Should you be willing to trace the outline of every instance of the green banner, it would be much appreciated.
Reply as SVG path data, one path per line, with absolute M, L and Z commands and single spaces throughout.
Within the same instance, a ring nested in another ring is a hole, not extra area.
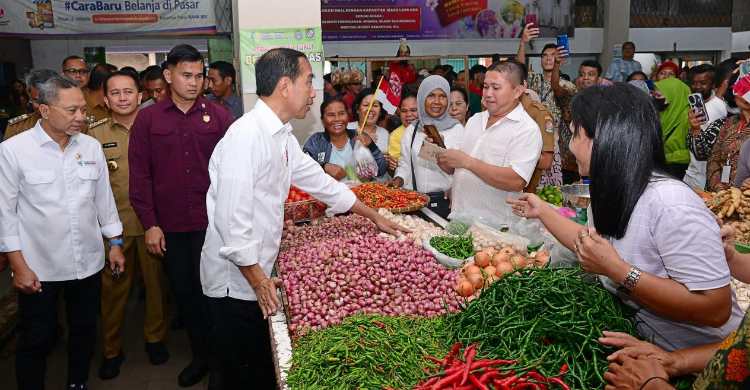
M 286 28 L 255 30 L 240 30 L 240 56 L 243 93 L 256 93 L 255 62 L 264 54 L 272 49 L 282 47 L 294 49 L 306 54 L 311 64 L 313 72 L 313 88 L 319 90 L 323 90 L 323 70 L 324 60 L 321 28 Z

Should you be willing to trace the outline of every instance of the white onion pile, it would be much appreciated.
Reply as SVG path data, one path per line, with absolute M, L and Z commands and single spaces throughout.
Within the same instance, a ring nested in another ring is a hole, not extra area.
M 415 247 L 411 241 L 398 242 L 382 237 L 361 237 L 312 242 L 289 250 L 279 255 L 279 265 L 290 308 L 290 332 L 300 335 L 339 323 L 345 318 L 359 312 L 392 316 L 410 316 L 433 317 L 445 314 L 444 302 L 453 313 L 458 310 L 457 297 L 453 290 L 456 272 L 435 263 L 431 253 Z
M 446 230 L 420 218 L 415 216 L 400 214 L 395 214 L 385 209 L 378 209 L 379 214 L 392 222 L 396 223 L 412 231 L 412 232 L 398 237 L 385 233 L 380 233 L 380 237 L 386 237 L 400 241 L 413 240 L 413 245 L 422 248 L 424 241 L 434 236 L 444 236 L 449 234 Z
M 298 246 L 310 242 L 342 238 L 347 238 L 365 236 L 373 236 L 377 235 L 379 231 L 373 222 L 366 218 L 355 214 L 350 215 L 320 219 L 312 221 L 311 225 L 296 228 L 281 240 L 281 247 Z
M 474 248 L 476 251 L 480 251 L 486 248 L 493 248 L 496 250 L 500 250 L 507 247 L 511 248 L 515 251 L 521 253 L 526 253 L 527 247 L 521 244 L 517 241 L 511 238 L 512 236 L 506 233 L 498 232 L 495 234 L 490 234 L 475 225 L 469 228 L 467 232 L 464 236 L 472 235 L 473 239 Z M 509 237 L 506 239 L 500 237 L 502 237 Z
M 731 280 L 731 287 L 735 292 L 737 297 L 737 301 L 739 305 L 743 311 L 747 311 L 750 306 L 750 285 L 741 282 L 733 278 Z

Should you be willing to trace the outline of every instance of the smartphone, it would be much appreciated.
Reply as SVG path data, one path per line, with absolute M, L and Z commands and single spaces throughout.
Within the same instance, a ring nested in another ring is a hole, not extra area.
M 750 74 L 750 62 L 745 62 L 740 65 L 740 76 L 743 77 L 748 74 Z
M 434 125 L 424 125 L 424 129 L 428 137 L 430 137 L 433 141 L 433 143 L 439 146 L 444 149 L 447 149 L 444 143 L 442 138 L 439 133 L 437 129 Z
M 648 79 L 647 81 L 646 79 L 646 83 L 648 87 L 648 88 L 650 91 L 654 91 L 656 90 L 655 85 L 655 83 L 653 79 Z
M 693 93 L 688 96 L 688 100 L 691 110 L 700 112 L 704 117 L 704 123 L 708 121 L 708 117 L 704 102 L 702 97 L 700 93 Z
M 536 28 L 538 27 L 537 22 L 537 15 L 535 14 L 527 14 L 526 17 L 526 25 L 534 25 L 532 26 Z
M 569 53 L 563 58 L 570 58 L 570 50 L 569 46 L 568 37 L 567 35 L 561 35 L 557 36 L 557 46 L 560 47 L 562 46 Z

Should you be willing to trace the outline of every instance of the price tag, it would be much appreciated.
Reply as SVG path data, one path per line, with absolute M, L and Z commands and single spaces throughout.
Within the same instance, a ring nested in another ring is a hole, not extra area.
M 721 177 L 721 182 L 726 184 L 729 183 L 730 177 L 731 167 L 728 165 L 724 166 L 723 165 Z

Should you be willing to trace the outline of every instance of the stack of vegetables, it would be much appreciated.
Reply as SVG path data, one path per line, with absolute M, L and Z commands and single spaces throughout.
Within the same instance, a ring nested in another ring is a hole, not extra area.
M 727 224 L 732 225 L 735 229 L 735 241 L 742 243 L 750 243 L 750 189 L 743 192 L 733 187 L 728 190 L 723 190 L 716 193 L 697 192 L 703 199 L 706 206 Z
M 472 261 L 468 261 L 459 269 L 459 273 L 456 278 L 457 283 L 455 288 L 457 293 L 471 301 L 477 298 L 482 288 L 488 286 L 506 275 L 523 268 L 528 267 L 545 267 L 549 261 L 549 253 L 545 251 L 536 252 L 533 257 L 527 257 L 521 253 L 517 253 L 511 248 L 507 247 L 495 252 L 494 248 L 486 248 L 482 251 L 475 254 Z
M 378 234 L 377 228 L 373 222 L 366 218 L 358 215 L 353 214 L 351 215 L 314 220 L 308 226 L 298 227 L 286 235 L 281 242 L 282 247 L 298 246 L 309 242 L 329 240 L 339 238 L 373 237 Z
M 453 288 L 456 273 L 436 263 L 431 253 L 415 247 L 410 240 L 399 242 L 381 237 L 357 237 L 311 242 L 288 250 L 279 255 L 278 262 L 290 306 L 290 332 L 302 334 L 319 330 L 340 322 L 348 316 L 358 313 L 382 314 L 388 316 L 414 316 L 433 317 L 445 314 L 447 309 L 455 312 L 459 307 Z
M 537 195 L 543 200 L 549 203 L 560 207 L 562 206 L 563 196 L 559 186 L 549 185 L 542 188 L 537 191 Z
M 291 186 L 287 199 L 285 201 L 285 214 L 284 219 L 296 222 L 303 222 L 318 218 L 325 216 L 326 205 L 305 192 L 294 186 Z
M 440 253 L 454 259 L 458 259 L 463 260 L 473 256 L 476 252 L 473 245 L 473 239 L 471 235 L 466 237 L 458 236 L 438 236 L 430 238 L 430 246 L 432 247 Z
M 378 212 L 381 216 L 410 230 L 412 233 L 403 234 L 398 237 L 395 237 L 389 234 L 380 232 L 380 236 L 387 237 L 399 241 L 404 241 L 408 239 L 412 239 L 415 246 L 419 247 L 423 247 L 423 241 L 435 236 L 442 236 L 449 233 L 440 227 L 416 216 L 401 214 L 395 214 L 385 209 L 380 208 Z
M 449 317 L 448 321 L 457 339 L 466 345 L 481 343 L 482 348 L 479 357 L 491 359 L 500 358 L 520 361 L 503 367 L 507 371 L 514 371 L 517 377 L 533 369 L 544 378 L 556 377 L 563 365 L 569 367 L 562 379 L 576 389 L 598 389 L 604 386 L 603 374 L 608 368 L 607 356 L 616 350 L 599 344 L 596 339 L 606 330 L 636 334 L 633 319 L 634 313 L 611 294 L 599 286 L 584 280 L 579 268 L 524 268 L 504 277 L 484 288 L 479 298 L 469 302 L 463 310 Z
M 422 205 L 427 203 L 429 199 L 425 196 L 415 192 L 389 187 L 384 184 L 375 182 L 369 182 L 360 185 L 352 189 L 358 199 L 368 206 L 375 209 L 381 208 L 392 209 L 408 208 Z

